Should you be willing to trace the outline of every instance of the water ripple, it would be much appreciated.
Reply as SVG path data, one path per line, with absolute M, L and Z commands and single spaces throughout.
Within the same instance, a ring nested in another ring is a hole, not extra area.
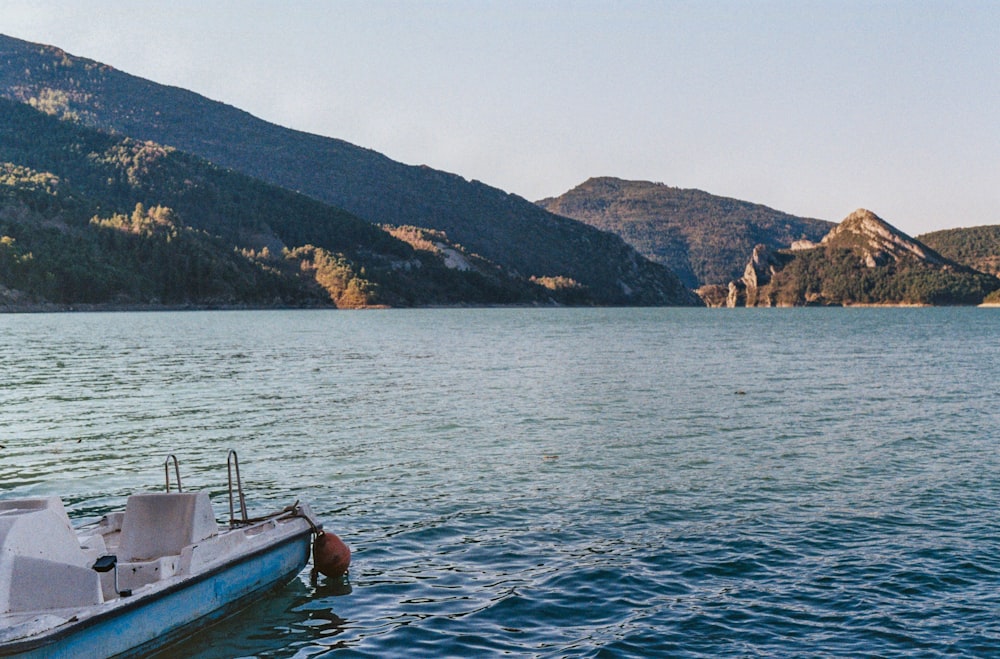
M 122 505 L 128 492 L 162 488 L 164 455 L 177 453 L 187 489 L 208 489 L 220 518 L 226 517 L 225 456 L 237 447 L 253 511 L 307 499 L 354 551 L 349 593 L 334 584 L 309 584 L 306 574 L 229 622 L 225 633 L 209 630 L 166 655 L 190 657 L 474 656 L 597 657 L 993 656 L 1000 653 L 1000 522 L 994 508 L 1000 492 L 995 442 L 999 327 L 991 310 L 705 310 L 599 310 L 595 309 L 84 314 L 0 316 L 0 488 L 5 496 L 61 495 L 75 520 L 86 521 Z

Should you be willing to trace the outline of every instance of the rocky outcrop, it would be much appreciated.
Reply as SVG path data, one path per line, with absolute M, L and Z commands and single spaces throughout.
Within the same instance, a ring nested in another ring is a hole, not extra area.
M 762 244 L 757 244 L 754 249 L 750 259 L 745 269 L 743 277 L 730 283 L 726 306 L 730 307 L 747 306 L 775 306 L 775 300 L 767 294 L 767 288 L 776 272 L 780 270 L 790 259 L 788 255 Z
M 978 304 L 1000 286 L 996 278 L 960 265 L 945 258 L 927 246 L 896 229 L 868 210 L 859 209 L 834 228 L 817 245 L 799 241 L 789 249 L 776 250 L 760 245 L 756 246 L 741 278 L 730 283 L 725 306 L 880 305 L 911 305 Z
M 729 291 L 729 285 L 712 284 L 700 287 L 694 291 L 701 299 L 705 306 L 713 308 L 727 307 Z
M 891 261 L 896 262 L 906 258 L 914 258 L 931 264 L 940 265 L 944 264 L 944 259 L 931 249 L 895 228 L 867 209 L 857 209 L 830 231 L 822 240 L 820 245 L 834 247 L 844 247 L 860 250 L 862 259 L 867 267 L 872 268 L 886 264 Z

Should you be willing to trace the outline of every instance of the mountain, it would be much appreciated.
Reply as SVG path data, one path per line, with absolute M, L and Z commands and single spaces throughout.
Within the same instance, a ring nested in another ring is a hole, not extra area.
M 726 306 L 791 306 L 814 305 L 895 304 L 945 305 L 952 304 L 979 304 L 991 293 L 1000 289 L 1000 279 L 950 261 L 922 243 L 906 235 L 868 210 L 860 208 L 831 230 L 818 244 L 801 242 L 789 250 L 775 250 L 764 245 L 756 246 L 741 278 L 729 284 Z
M 510 277 L 494 264 L 473 257 L 441 236 L 429 247 L 402 240 L 345 211 L 156 143 L 97 131 L 47 114 L 21 103 L 0 98 L 0 308 L 27 308 L 51 305 L 115 305 L 390 306 L 469 303 L 543 303 L 561 295 L 523 279 Z
M 583 301 L 600 304 L 697 304 L 701 303 L 666 267 L 648 261 L 614 235 L 546 211 L 521 198 L 486 185 L 423 166 L 404 165 L 378 153 L 341 141 L 284 128 L 264 121 L 242 111 L 181 89 L 160 85 L 54 48 L 0 36 L 0 94 L 69 120 L 176 148 L 344 209 L 374 224 L 419 227 L 445 233 L 449 240 L 525 279 L 531 278 L 556 290 L 571 290 Z
M 619 235 L 648 258 L 671 268 L 688 287 L 695 288 L 707 284 L 725 283 L 740 276 L 748 254 L 757 243 L 774 248 L 788 247 L 796 240 L 818 240 L 834 225 L 827 221 L 792 216 L 761 205 L 717 196 L 698 190 L 676 188 L 657 183 L 602 177 L 591 179 L 558 197 L 541 200 L 538 204 L 549 211 L 579 220 Z
M 918 239 L 944 256 L 959 263 L 986 273 L 1000 276 L 1000 225 L 993 225 L 965 228 L 960 228 L 937 231 L 921 235 Z

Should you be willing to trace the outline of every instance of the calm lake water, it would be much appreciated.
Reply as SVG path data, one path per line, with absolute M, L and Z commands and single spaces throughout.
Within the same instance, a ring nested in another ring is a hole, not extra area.
M 210 489 L 220 518 L 227 518 L 225 453 L 238 448 L 251 514 L 306 500 L 354 550 L 350 594 L 301 578 L 219 627 L 171 651 L 177 657 L 520 656 L 563 657 L 998 656 L 1000 647 L 1000 309 L 548 309 L 218 312 L 3 315 L 0 323 L 0 497 L 59 494 L 80 524 L 122 505 L 130 491 L 162 489 L 164 456 L 177 454 L 185 489 Z

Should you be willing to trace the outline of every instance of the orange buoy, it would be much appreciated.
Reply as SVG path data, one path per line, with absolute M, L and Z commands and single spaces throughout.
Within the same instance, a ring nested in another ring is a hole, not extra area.
M 321 531 L 313 541 L 313 558 L 314 568 L 327 577 L 336 578 L 345 574 L 349 568 L 351 554 L 350 550 L 344 542 L 335 534 Z

